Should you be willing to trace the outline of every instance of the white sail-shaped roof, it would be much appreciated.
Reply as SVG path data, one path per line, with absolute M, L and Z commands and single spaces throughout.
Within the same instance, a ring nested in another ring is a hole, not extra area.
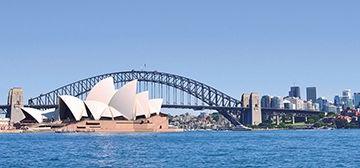
M 113 117 L 120 117 L 124 115 L 119 112 L 119 111 L 112 107 L 109 107 L 109 109 L 111 112 Z
M 94 101 L 85 101 L 85 103 L 86 107 L 87 107 L 94 118 L 94 120 L 99 120 L 101 117 L 105 109 L 108 108 L 108 105 L 102 102 Z
M 98 82 L 90 91 L 86 99 L 86 101 L 96 101 L 101 102 L 105 104 L 109 104 L 109 103 L 116 91 L 115 88 L 114 83 L 114 79 L 111 77 L 109 77 Z
M 147 118 L 151 117 L 150 116 L 149 99 L 149 92 L 147 91 L 143 92 L 142 92 L 136 95 L 135 113 L 136 116 L 143 116 L 143 115 Z
M 75 117 L 76 121 L 80 121 L 82 117 L 87 117 L 87 114 L 84 102 L 82 100 L 72 96 L 64 95 L 62 96 L 60 96 L 60 98 L 66 105 L 69 109 L 73 115 Z
M 150 113 L 152 114 L 156 114 L 154 113 L 159 114 L 161 112 L 162 102 L 163 104 L 163 99 L 152 99 L 150 100 L 149 101 Z
M 135 118 L 135 113 L 134 109 L 135 103 L 136 94 L 137 84 L 137 80 L 135 80 L 128 83 L 118 90 L 114 95 L 109 104 L 109 106 L 113 107 L 115 109 L 120 112 L 123 116 L 129 120 L 134 120 Z
M 60 119 L 59 110 L 60 109 L 56 109 L 52 108 L 54 109 L 50 109 L 43 111 L 42 112 L 43 119 L 51 119 L 58 120 Z
M 23 112 L 28 114 L 34 118 L 38 123 L 42 123 L 43 121 L 42 111 L 41 111 L 37 109 L 24 107 L 22 108 L 21 108 Z
M 110 107 L 106 107 L 103 112 L 102 111 L 101 117 L 112 118 L 113 118 L 112 111 L 111 113 Z
M 120 117 L 123 116 L 120 112 L 115 109 L 116 108 L 111 107 L 107 106 L 109 107 L 106 107 L 101 115 L 101 117 L 105 117 L 110 118 Z

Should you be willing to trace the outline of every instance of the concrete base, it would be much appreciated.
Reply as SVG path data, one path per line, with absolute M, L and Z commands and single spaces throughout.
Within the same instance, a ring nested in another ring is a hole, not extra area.
M 157 115 L 151 117 L 147 119 L 139 119 L 134 121 L 116 120 L 102 120 L 98 121 L 90 120 L 86 120 L 75 123 L 70 124 L 64 127 L 56 131 L 58 132 L 116 132 L 120 133 L 139 132 L 175 132 L 182 131 L 179 129 L 173 129 L 169 128 L 168 121 L 168 116 L 163 116 Z

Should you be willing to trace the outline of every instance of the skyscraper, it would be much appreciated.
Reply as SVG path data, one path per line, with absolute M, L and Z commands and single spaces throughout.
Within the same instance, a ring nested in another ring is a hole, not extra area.
M 316 102 L 317 103 L 319 104 L 319 110 L 321 111 L 328 112 L 328 109 L 330 108 L 328 108 L 330 104 L 328 100 L 325 98 L 321 97 L 317 99 Z
M 316 87 L 307 87 L 306 90 L 307 97 L 307 101 L 310 101 L 315 102 L 317 98 L 317 94 Z
M 294 97 L 301 98 L 300 91 L 300 87 L 296 86 L 292 87 L 291 86 L 289 93 L 289 97 Z
M 334 98 L 334 105 L 338 107 L 341 106 L 341 99 L 339 95 L 336 95 Z
M 267 95 L 266 95 L 262 97 L 261 100 L 261 107 L 264 108 L 270 108 L 271 106 L 271 97 Z
M 349 89 L 345 90 L 344 90 L 342 94 L 343 97 L 342 98 L 343 107 L 344 109 L 349 108 L 350 108 L 350 109 L 354 107 L 354 103 L 352 97 L 351 90 Z
M 278 109 L 283 108 L 283 99 L 280 97 L 275 96 L 275 98 L 274 96 L 271 100 L 271 108 Z
M 354 93 L 354 102 L 355 108 L 359 108 L 360 106 L 360 93 Z
M 351 99 L 352 98 L 351 95 L 351 90 L 349 89 L 345 89 L 347 90 L 344 90 L 342 94 L 343 96 L 343 98 Z

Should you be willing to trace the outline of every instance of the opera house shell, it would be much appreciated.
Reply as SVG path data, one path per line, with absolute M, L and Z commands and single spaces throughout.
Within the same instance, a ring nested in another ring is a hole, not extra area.
M 168 129 L 168 117 L 164 114 L 160 113 L 163 100 L 161 99 L 149 99 L 149 92 L 136 93 L 138 80 L 131 81 L 127 83 L 122 87 L 116 91 L 114 84 L 114 79 L 111 77 L 99 81 L 89 92 L 85 100 L 84 101 L 76 97 L 65 95 L 59 96 L 59 107 L 55 110 L 42 111 L 30 108 L 21 108 L 24 115 L 23 121 L 31 121 L 39 123 L 46 121 L 51 121 L 58 120 L 67 125 L 63 128 L 69 130 L 100 131 L 117 131 L 121 132 L 142 131 L 156 131 Z

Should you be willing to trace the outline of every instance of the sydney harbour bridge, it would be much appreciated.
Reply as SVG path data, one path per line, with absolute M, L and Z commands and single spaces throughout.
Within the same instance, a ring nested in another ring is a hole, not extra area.
M 35 108 L 41 109 L 56 108 L 58 104 L 58 96 L 63 95 L 71 95 L 83 99 L 85 98 L 92 87 L 99 81 L 108 77 L 113 77 L 115 86 L 118 88 L 122 86 L 126 83 L 135 79 L 139 81 L 137 90 L 140 92 L 145 90 L 149 91 L 151 98 L 163 98 L 164 100 L 163 108 L 191 109 L 196 110 L 213 110 L 217 111 L 230 121 L 233 125 L 238 126 L 242 125 L 241 115 L 251 110 L 251 108 L 242 106 L 242 102 L 238 99 L 232 97 L 206 84 L 186 77 L 168 73 L 153 71 L 137 71 L 133 70 L 131 71 L 117 72 L 100 75 L 80 80 L 70 84 L 60 87 L 45 94 L 41 94 L 35 98 L 30 98 L 25 106 Z M 318 111 L 300 110 L 278 109 L 262 108 L 261 113 L 268 115 L 287 115 L 307 117 L 307 116 L 316 115 L 323 113 Z M 0 105 L 1 109 L 9 111 L 11 105 Z

